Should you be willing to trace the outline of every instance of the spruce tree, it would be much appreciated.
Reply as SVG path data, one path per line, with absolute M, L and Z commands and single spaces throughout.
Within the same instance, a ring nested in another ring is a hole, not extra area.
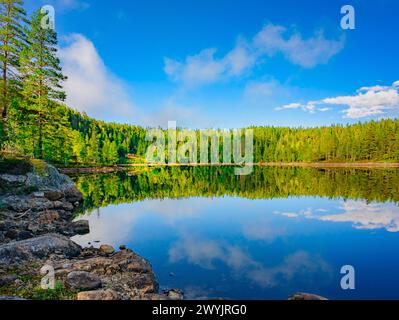
M 45 139 L 53 134 L 53 130 L 57 117 L 51 106 L 53 102 L 65 101 L 66 95 L 61 84 L 66 78 L 62 73 L 60 65 L 60 61 L 57 56 L 57 34 L 53 29 L 46 27 L 42 27 L 41 21 L 44 15 L 39 11 L 33 14 L 27 34 L 28 34 L 29 44 L 21 51 L 20 67 L 20 71 L 22 82 L 22 95 L 24 99 L 24 110 L 28 115 L 28 120 L 26 124 L 33 129 L 34 134 L 37 139 L 36 154 L 39 159 L 43 159 L 43 144 Z

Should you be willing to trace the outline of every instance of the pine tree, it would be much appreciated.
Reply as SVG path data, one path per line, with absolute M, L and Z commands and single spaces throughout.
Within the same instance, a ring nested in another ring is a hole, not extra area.
M 20 62 L 20 71 L 22 79 L 22 95 L 25 103 L 24 110 L 29 116 L 28 126 L 32 126 L 37 137 L 37 158 L 43 159 L 43 144 L 45 138 L 53 133 L 51 129 L 56 119 L 54 112 L 51 108 L 51 102 L 64 101 L 66 97 L 65 93 L 62 89 L 61 82 L 67 78 L 63 76 L 60 64 L 60 60 L 56 57 L 57 36 L 56 32 L 50 28 L 42 28 L 41 21 L 44 16 L 40 11 L 33 14 L 28 32 L 29 44 L 22 50 Z
M 24 45 L 26 45 L 26 35 L 23 27 L 26 22 L 26 14 L 23 8 L 23 0 L 0 0 L 0 62 L 1 82 L 0 115 L 1 113 L 0 136 L 0 149 L 5 140 L 8 140 L 7 123 L 8 125 L 9 108 L 12 97 L 17 93 L 19 81 L 18 70 L 20 53 Z
M 89 163 L 92 165 L 99 164 L 100 162 L 99 142 L 95 127 L 94 129 L 93 127 L 92 132 L 90 139 L 88 139 L 87 144 L 87 163 Z

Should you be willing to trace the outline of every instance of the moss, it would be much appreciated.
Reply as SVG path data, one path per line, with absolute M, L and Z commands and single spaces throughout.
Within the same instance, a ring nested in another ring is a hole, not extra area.
M 54 289 L 42 289 L 41 284 L 42 276 L 39 275 L 32 271 L 25 272 L 28 270 L 38 270 L 39 266 L 36 265 L 24 266 L 25 273 L 23 273 L 22 269 L 8 270 L 7 273 L 19 275 L 18 277 L 19 283 L 13 283 L 0 287 L 0 296 L 10 296 L 23 298 L 31 300 L 75 300 L 77 296 L 77 292 L 66 287 L 63 282 L 57 280 Z
M 35 172 L 42 177 L 47 175 L 47 165 L 45 161 L 36 159 L 31 159 L 30 162 L 33 167 Z
M 57 281 L 53 290 L 47 289 L 43 289 L 40 287 L 34 289 L 31 294 L 31 299 L 36 300 L 75 300 L 76 298 L 76 292 L 67 289 L 62 282 Z
M 68 289 L 61 281 L 56 281 L 55 288 L 53 289 L 42 289 L 40 283 L 42 277 L 23 277 L 19 279 L 24 283 L 18 285 L 14 283 L 9 285 L 3 286 L 0 289 L 0 296 L 10 296 L 23 298 L 31 300 L 75 300 L 78 292 Z

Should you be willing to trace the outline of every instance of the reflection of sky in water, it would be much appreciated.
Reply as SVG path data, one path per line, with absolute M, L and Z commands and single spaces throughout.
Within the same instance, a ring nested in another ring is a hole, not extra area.
M 297 198 L 266 200 L 252 200 L 233 198 L 218 198 L 214 199 L 195 198 L 180 200 L 151 200 L 138 203 L 118 205 L 100 209 L 89 216 L 91 231 L 89 235 L 73 237 L 75 241 L 84 246 L 97 240 L 117 247 L 123 243 L 140 254 L 151 262 L 162 286 L 182 288 L 188 298 L 213 297 L 256 299 L 284 298 L 298 291 L 310 292 L 333 298 L 351 299 L 356 298 L 399 298 L 399 258 L 397 254 L 399 246 L 399 207 L 390 203 L 385 204 L 332 200 L 317 198 Z M 347 264 L 353 265 L 357 271 L 356 278 L 357 290 L 348 292 L 340 289 L 340 267 Z

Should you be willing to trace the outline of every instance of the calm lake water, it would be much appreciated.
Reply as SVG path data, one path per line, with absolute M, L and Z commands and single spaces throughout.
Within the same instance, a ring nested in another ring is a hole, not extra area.
M 83 246 L 109 244 L 117 247 L 123 243 L 150 261 L 162 288 L 182 288 L 187 299 L 217 297 L 240 299 L 284 299 L 298 291 L 314 293 L 333 299 L 399 299 L 399 170 L 392 169 L 384 170 L 328 169 L 256 168 L 252 176 L 236 177 L 232 168 L 169 168 L 130 174 L 84 175 L 73 178 L 85 196 L 85 212 L 77 219 L 89 219 L 91 234 L 72 238 Z M 345 265 L 353 265 L 356 271 L 356 290 L 342 291 L 340 268 Z

